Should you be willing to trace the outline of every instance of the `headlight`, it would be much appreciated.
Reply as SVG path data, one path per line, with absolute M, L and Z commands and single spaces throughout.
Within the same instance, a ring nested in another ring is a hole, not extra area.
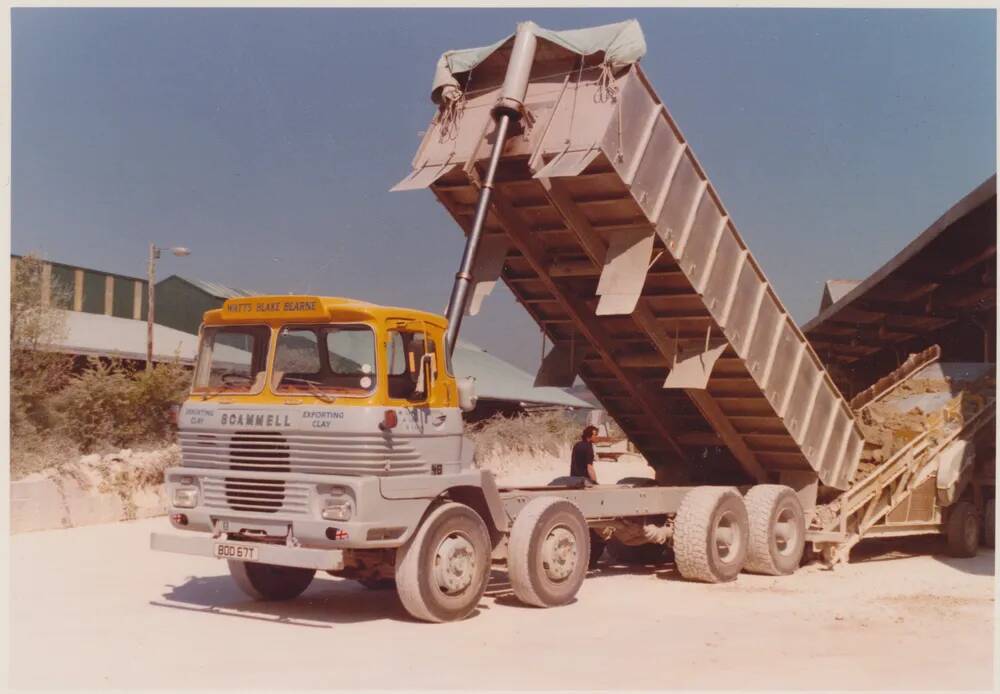
M 328 520 L 347 521 L 353 516 L 353 504 L 350 498 L 344 497 L 335 497 L 326 499 L 321 514 L 324 519 Z
M 199 498 L 198 487 L 190 487 L 182 486 L 175 488 L 173 492 L 172 505 L 181 508 L 193 508 L 197 506 Z

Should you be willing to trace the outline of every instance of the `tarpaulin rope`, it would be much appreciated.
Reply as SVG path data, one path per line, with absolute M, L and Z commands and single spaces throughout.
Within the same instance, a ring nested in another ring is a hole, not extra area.
M 471 87 L 473 70 L 470 70 L 466 81 L 465 90 L 455 87 L 443 89 L 441 94 L 442 100 L 442 106 L 439 115 L 439 142 L 443 144 L 447 140 L 453 141 L 457 138 L 460 122 L 464 114 L 468 95 Z
M 458 89 L 445 88 L 442 92 L 442 104 L 439 116 L 439 142 L 443 143 L 447 140 L 456 140 L 460 122 L 464 113 L 466 101 L 465 94 Z
M 613 67 L 610 62 L 605 61 L 601 64 L 599 74 L 596 81 L 597 86 L 594 96 L 595 103 L 605 103 L 610 100 L 617 105 L 618 113 L 618 150 L 616 154 L 616 159 L 621 162 L 624 158 L 623 148 L 622 115 L 622 108 L 621 101 L 618 97 L 619 89 L 616 83 L 613 71 Z
M 608 101 L 616 101 L 619 90 L 615 82 L 612 65 L 608 62 L 603 62 L 600 67 L 600 72 L 597 79 L 597 89 L 594 96 L 595 103 L 604 103 Z

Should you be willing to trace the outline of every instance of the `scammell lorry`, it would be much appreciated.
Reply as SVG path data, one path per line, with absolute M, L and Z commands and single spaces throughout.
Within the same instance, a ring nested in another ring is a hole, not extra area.
M 234 581 L 247 595 L 264 600 L 294 599 L 321 570 L 375 587 L 393 585 L 408 613 L 432 623 L 461 619 L 475 611 L 495 566 L 506 570 L 515 596 L 529 606 L 554 607 L 573 601 L 594 559 L 610 541 L 623 558 L 662 562 L 670 548 L 677 571 L 688 580 L 733 581 L 743 570 L 777 576 L 794 572 L 806 556 L 837 564 L 867 535 L 944 534 L 954 554 L 974 554 L 983 528 L 992 530 L 995 389 L 991 365 L 946 365 L 933 350 L 915 356 L 853 403 L 847 402 L 767 281 L 687 142 L 637 63 L 646 48 L 639 25 L 632 22 L 558 33 L 527 22 L 493 46 L 445 53 L 437 65 L 432 95 L 436 113 L 398 190 L 430 188 L 467 237 L 446 315 L 314 295 L 238 297 L 205 314 L 191 393 L 178 415 L 182 464 L 165 472 L 172 532 L 153 533 L 152 548 L 226 560 Z M 463 433 L 462 413 L 475 407 L 474 382 L 455 377 L 450 359 L 464 315 L 473 315 L 498 280 L 504 281 L 553 344 L 536 377 L 539 384 L 567 386 L 581 378 L 656 471 L 655 479 L 586 486 L 567 478 L 542 487 L 503 486 L 473 462 L 473 448 Z M 949 398 L 924 398 L 922 406 L 941 409 L 927 429 L 875 464 L 859 467 L 867 445 L 857 417 L 930 371 L 963 396 L 957 405 Z

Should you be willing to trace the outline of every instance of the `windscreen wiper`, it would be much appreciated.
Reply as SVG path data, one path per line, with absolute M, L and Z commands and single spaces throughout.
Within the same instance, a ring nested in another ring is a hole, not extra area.
M 327 403 L 331 403 L 335 402 L 335 398 L 330 397 L 321 391 L 318 387 L 319 383 L 307 379 L 295 377 L 286 377 L 288 376 L 282 378 L 280 383 L 291 382 L 303 383 L 307 385 L 311 394 L 323 401 Z

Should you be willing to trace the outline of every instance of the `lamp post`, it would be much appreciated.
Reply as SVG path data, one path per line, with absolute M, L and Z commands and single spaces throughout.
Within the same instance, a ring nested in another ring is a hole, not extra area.
M 153 349 L 155 290 L 155 262 L 160 256 L 161 250 L 167 250 L 179 257 L 190 255 L 190 250 L 179 246 L 166 249 L 160 248 L 150 242 L 148 265 L 148 280 L 147 293 L 148 299 L 147 322 L 147 350 L 146 371 L 152 370 L 153 364 Z

